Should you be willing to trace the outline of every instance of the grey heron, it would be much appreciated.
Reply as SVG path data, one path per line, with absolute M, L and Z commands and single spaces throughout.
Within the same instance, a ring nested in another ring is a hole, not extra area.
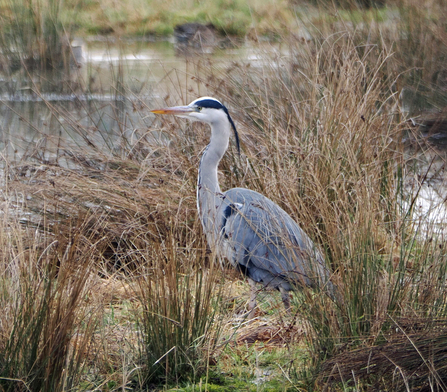
M 210 142 L 204 151 L 200 161 L 197 186 L 197 206 L 199 215 L 208 244 L 218 257 L 227 259 L 235 267 L 247 276 L 251 289 L 249 308 L 251 318 L 256 305 L 256 282 L 261 283 L 266 287 L 280 290 L 285 309 L 290 310 L 290 291 L 299 286 L 317 287 L 323 289 L 332 297 L 334 288 L 329 279 L 330 275 L 325 263 L 324 257 L 312 240 L 286 212 L 271 200 L 256 191 L 243 188 L 234 188 L 223 192 L 220 188 L 218 180 L 218 166 L 229 145 L 229 141 L 232 131 L 239 151 L 239 136 L 234 122 L 225 106 L 215 98 L 201 97 L 187 105 L 151 110 L 156 114 L 169 114 L 203 122 L 209 124 L 211 128 Z

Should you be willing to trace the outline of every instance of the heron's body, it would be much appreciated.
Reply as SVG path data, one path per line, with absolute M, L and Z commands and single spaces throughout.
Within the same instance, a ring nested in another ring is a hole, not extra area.
M 253 282 L 262 283 L 265 287 L 280 289 L 286 308 L 289 308 L 288 292 L 298 286 L 324 287 L 330 292 L 334 291 L 329 278 L 329 273 L 325 265 L 323 256 L 311 240 L 291 217 L 274 202 L 257 192 L 243 188 L 234 188 L 222 193 L 218 181 L 218 165 L 228 147 L 232 127 L 238 144 L 236 128 L 227 110 L 219 101 L 205 96 L 184 107 L 178 107 L 155 110 L 154 113 L 168 113 L 198 119 L 211 125 L 211 139 L 203 154 L 200 162 L 197 191 L 197 205 L 201 222 L 210 248 L 220 257 L 228 259 L 233 266 L 238 268 Z M 252 292 L 250 308 L 255 307 L 255 296 Z
M 324 258 L 311 240 L 286 212 L 266 197 L 256 192 L 242 188 L 234 188 L 218 196 L 215 200 L 217 232 L 207 236 L 208 243 L 214 248 L 219 256 L 227 258 L 233 266 L 238 268 L 249 278 L 270 288 L 281 288 L 287 291 L 291 291 L 295 285 L 302 285 L 316 287 L 327 282 L 328 274 L 324 264 Z M 203 216 L 200 212 L 203 228 L 207 226 Z

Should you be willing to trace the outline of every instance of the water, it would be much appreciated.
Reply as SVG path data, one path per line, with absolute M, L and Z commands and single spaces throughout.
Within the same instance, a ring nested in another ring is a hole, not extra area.
M 160 105 L 168 94 L 171 102 L 186 103 L 206 93 L 203 84 L 198 82 L 196 76 L 201 76 L 201 68 L 212 62 L 217 72 L 236 60 L 249 60 L 255 64 L 257 58 L 252 48 L 246 45 L 234 48 L 206 50 L 191 52 L 180 52 L 177 46 L 168 41 L 152 42 L 122 41 L 109 42 L 108 41 L 73 42 L 79 67 L 74 60 L 68 73 L 56 71 L 49 73 L 32 72 L 31 78 L 22 70 L 11 77 L 0 81 L 0 149 L 4 158 L 14 161 L 25 160 L 33 156 L 47 162 L 57 159 L 61 165 L 61 150 L 83 148 L 90 144 L 104 147 L 109 150 L 119 149 L 123 142 L 137 136 L 138 130 L 149 130 L 153 120 L 148 109 Z
M 408 149 L 408 153 L 414 158 L 414 164 L 418 166 L 416 172 L 409 170 L 412 175 L 407 175 L 406 180 L 406 199 L 403 203 L 404 210 L 408 210 L 411 206 L 415 232 L 424 237 L 438 235 L 443 239 L 447 237 L 447 207 L 446 203 L 447 199 L 447 180 L 446 171 L 447 151 L 443 150 L 436 151 L 432 146 L 428 146 L 423 150 L 413 151 L 413 148 Z

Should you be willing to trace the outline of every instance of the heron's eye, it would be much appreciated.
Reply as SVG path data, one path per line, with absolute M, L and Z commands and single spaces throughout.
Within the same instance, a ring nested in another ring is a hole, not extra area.
M 197 109 L 195 109 L 199 112 L 202 111 L 202 107 L 197 107 Z

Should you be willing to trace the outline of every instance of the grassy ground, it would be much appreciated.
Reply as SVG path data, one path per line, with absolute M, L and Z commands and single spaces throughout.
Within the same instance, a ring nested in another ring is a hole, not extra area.
M 40 0 L 31 2 L 23 1 L 14 2 L 7 0 L 2 0 L 0 4 L 4 17 L 2 21 L 5 26 L 14 28 L 14 19 L 20 23 L 20 19 L 32 19 L 38 16 L 29 10 L 34 10 L 47 17 L 62 24 L 67 28 L 72 29 L 79 35 L 91 35 L 98 34 L 107 35 L 114 34 L 132 36 L 167 36 L 173 33 L 175 25 L 188 22 L 213 23 L 220 32 L 232 35 L 243 36 L 256 28 L 260 34 L 276 34 L 284 31 L 293 25 L 294 11 L 287 0 L 278 1 L 266 0 L 234 1 L 225 0 L 213 2 L 189 0 L 185 1 L 172 0 L 164 2 L 134 0 L 127 2 L 84 0 L 70 0 L 66 2 L 60 2 L 56 0 Z
M 63 25 L 66 32 L 72 32 L 78 35 L 89 35 L 150 36 L 168 36 L 172 34 L 176 25 L 191 22 L 196 22 L 205 24 L 212 23 L 221 34 L 242 37 L 249 35 L 253 37 L 260 36 L 278 37 L 286 32 L 295 31 L 300 28 L 296 17 L 309 16 L 318 18 L 318 1 L 305 3 L 286 0 L 275 1 L 271 0 L 250 0 L 246 1 L 234 0 L 205 1 L 189 0 L 184 1 L 172 0 L 161 2 L 150 0 L 133 0 L 125 2 L 118 2 L 111 0 L 71 0 L 64 2 L 53 0 L 16 1 L 2 0 L 0 6 L 3 28 L 13 31 L 20 25 L 30 24 L 36 30 L 48 30 L 52 24 L 58 29 Z M 347 0 L 340 2 L 348 8 L 339 15 L 349 19 L 351 13 L 357 14 L 357 18 L 364 18 L 365 13 L 369 19 L 384 18 L 383 12 L 366 8 L 357 11 L 356 1 Z M 371 1 L 372 5 L 384 3 L 379 1 Z M 326 9 L 330 2 L 321 5 Z
M 292 23 L 293 13 L 286 0 L 279 1 L 265 0 L 239 1 L 229 1 L 225 0 L 212 2 L 190 0 L 162 2 L 138 0 L 134 2 L 119 3 L 115 2 L 100 2 L 90 1 L 85 4 L 81 2 L 76 4 L 75 19 L 82 30 L 88 34 L 95 34 L 114 33 L 139 36 L 152 35 L 158 35 L 165 36 L 173 33 L 175 25 L 188 22 L 213 23 L 220 32 L 232 35 L 243 36 L 258 27 L 261 34 L 273 34 L 284 30 Z
M 85 139 L 85 146 L 76 148 L 62 137 L 41 134 L 18 160 L 4 158 L 0 218 L 0 391 L 125 390 L 228 391 L 411 390 L 446 389 L 447 377 L 444 361 L 446 317 L 446 240 L 413 220 L 414 198 L 405 188 L 412 182 L 415 192 L 428 177 L 417 164 L 424 152 L 444 161 L 446 156 L 419 141 L 416 155 L 402 141 L 411 132 L 399 96 L 404 88 L 421 98 L 434 115 L 445 115 L 446 87 L 446 10 L 444 3 L 433 1 L 428 8 L 421 8 L 418 2 L 406 1 L 393 23 L 380 23 L 357 10 L 352 18 L 328 12 L 306 25 L 313 39 L 303 40 L 284 34 L 280 37 L 289 50 L 287 57 L 265 52 L 263 68 L 236 63 L 216 73 L 211 60 L 193 82 L 199 92 L 220 98 L 230 109 L 243 141 L 241 157 L 232 145 L 221 164 L 221 188 L 243 186 L 264 193 L 293 216 L 323 250 L 341 295 L 334 301 L 308 290 L 294 294 L 292 315 L 284 314 L 278 294 L 262 292 L 256 319 L 249 323 L 241 316 L 246 310 L 249 286 L 232 270 L 221 264 L 208 252 L 196 214 L 195 189 L 198 159 L 209 137 L 208 127 L 173 119 L 155 119 L 150 128 L 121 123 L 121 137 L 114 142 L 100 129 L 83 128 L 81 122 L 49 102 L 55 119 L 69 125 Z M 181 95 L 183 104 L 197 97 L 195 93 L 173 83 L 160 105 L 179 103 L 170 97 Z M 144 117 L 151 114 L 142 101 L 133 107 Z

